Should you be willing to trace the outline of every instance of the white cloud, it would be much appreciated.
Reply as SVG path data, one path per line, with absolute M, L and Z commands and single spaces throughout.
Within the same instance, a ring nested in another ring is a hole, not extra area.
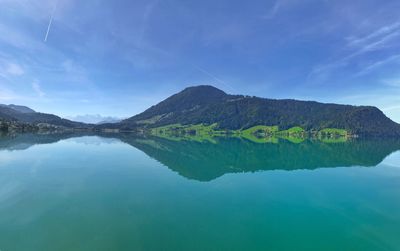
M 13 63 L 9 63 L 7 66 L 6 70 L 5 68 L 6 73 L 7 73 L 11 75 L 19 76 L 24 74 L 24 70 L 23 69 L 20 65 Z
M 24 74 L 25 72 L 23 68 L 19 64 L 11 62 L 9 62 L 0 59 L 0 77 L 2 77 L 6 79 L 8 79 L 13 76 L 20 76 Z
M 32 83 L 32 88 L 36 93 L 39 97 L 44 97 L 45 95 L 45 93 L 43 92 L 39 83 L 39 81 L 35 80 Z

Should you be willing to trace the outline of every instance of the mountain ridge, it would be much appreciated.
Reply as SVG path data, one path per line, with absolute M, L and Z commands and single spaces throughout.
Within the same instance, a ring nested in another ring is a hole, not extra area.
M 0 105 L 0 127 L 4 129 L 8 127 L 34 128 L 45 125 L 58 128 L 83 129 L 99 131 L 105 130 L 146 132 L 154 129 L 171 125 L 201 125 L 210 126 L 219 131 L 241 131 L 260 126 L 275 128 L 279 128 L 279 132 L 288 132 L 295 127 L 297 133 L 310 132 L 320 132 L 326 129 L 339 129 L 352 135 L 363 136 L 377 136 L 400 137 L 400 125 L 391 120 L 380 110 L 373 106 L 357 106 L 288 99 L 272 99 L 241 95 L 228 94 L 218 88 L 208 85 L 188 87 L 181 91 L 152 106 L 143 112 L 116 123 L 107 123 L 99 125 L 89 124 L 64 119 L 55 115 L 37 112 L 25 106 L 11 105 Z M 270 133 L 267 128 L 262 133 Z
M 56 115 L 44 113 L 37 112 L 30 108 L 25 106 L 15 105 L 6 105 L 0 104 L 0 129 L 4 131 L 5 130 L 28 131 L 33 131 L 41 129 L 53 129 L 73 128 L 88 127 L 88 124 L 73 121 L 62 118 Z
M 17 105 L 11 104 L 7 105 L 3 104 L 0 104 L 0 107 L 5 107 L 9 108 L 18 112 L 25 113 L 34 113 L 37 112 L 32 109 L 26 106 Z
M 219 129 L 239 130 L 249 128 L 256 125 L 277 126 L 284 130 L 298 126 L 308 131 L 319 130 L 327 128 L 338 128 L 347 130 L 353 134 L 373 136 L 400 136 L 400 125 L 391 120 L 380 110 L 373 106 L 357 106 L 328 103 L 322 103 L 314 101 L 305 101 L 290 99 L 272 99 L 249 96 L 228 94 L 212 86 L 202 85 L 186 88 L 182 91 L 173 95 L 139 114 L 117 123 L 114 127 L 127 129 L 152 128 L 173 124 L 180 124 L 184 125 L 193 124 L 217 124 Z

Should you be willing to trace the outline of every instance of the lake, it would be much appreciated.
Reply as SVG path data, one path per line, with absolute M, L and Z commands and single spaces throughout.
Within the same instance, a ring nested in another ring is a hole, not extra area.
M 148 137 L 139 137 L 127 134 L 92 135 L 66 134 L 26 134 L 0 137 L 0 251 L 38 250 L 43 251 L 85 250 L 308 250 L 363 250 L 400 250 L 400 140 L 352 140 L 348 142 L 326 143 L 314 140 L 307 140 L 298 144 L 282 140 L 278 143 L 257 144 L 242 139 L 222 138 L 204 142 L 172 140 Z

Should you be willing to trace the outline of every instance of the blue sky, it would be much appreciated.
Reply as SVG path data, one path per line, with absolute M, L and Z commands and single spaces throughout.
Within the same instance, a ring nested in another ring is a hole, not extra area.
M 395 121 L 400 122 L 400 0 L 356 0 L 350 1 L 334 0 L 266 0 L 262 1 L 208 0 L 199 1 L 155 0 L 138 1 L 108 0 L 79 1 L 75 0 L 0 0 L 0 103 L 13 103 L 27 105 L 39 111 L 66 116 L 89 114 L 124 117 L 133 115 L 190 85 L 210 84 L 233 94 L 244 94 L 272 98 L 290 98 L 362 105 L 376 105 Z

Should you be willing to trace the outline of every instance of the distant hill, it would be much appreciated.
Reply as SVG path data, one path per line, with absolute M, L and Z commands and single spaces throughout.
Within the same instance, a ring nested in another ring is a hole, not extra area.
M 28 107 L 15 105 L 0 105 L 0 122 L 2 122 L 2 127 L 4 131 L 6 128 L 10 127 L 18 129 L 19 128 L 29 128 L 29 130 L 33 130 L 35 128 L 39 125 L 48 124 L 46 125 L 57 127 L 71 128 L 88 127 L 88 125 L 83 123 L 71 121 L 66 119 L 61 118 L 56 115 L 36 112 Z
M 25 113 L 34 113 L 36 112 L 32 109 L 28 107 L 24 106 L 16 105 L 12 104 L 8 105 L 0 104 L 0 107 L 5 107 L 9 108 L 18 112 Z
M 212 86 L 196 86 L 187 88 L 180 92 L 151 107 L 142 113 L 122 121 L 109 127 L 126 129 L 151 128 L 174 124 L 217 124 L 218 128 L 234 130 L 243 129 L 258 125 L 277 126 L 283 130 L 295 127 L 300 127 L 307 131 L 320 130 L 327 128 L 338 128 L 347 130 L 353 134 L 373 136 L 400 136 L 400 125 L 394 122 L 384 115 L 378 108 L 370 106 L 357 106 L 333 104 L 327 104 L 311 101 L 303 101 L 287 99 L 279 100 L 239 95 L 230 95 Z
M 114 123 L 118 123 L 122 121 L 122 119 L 111 117 L 107 118 L 105 118 L 105 119 L 101 121 L 96 123 L 97 125 Z

